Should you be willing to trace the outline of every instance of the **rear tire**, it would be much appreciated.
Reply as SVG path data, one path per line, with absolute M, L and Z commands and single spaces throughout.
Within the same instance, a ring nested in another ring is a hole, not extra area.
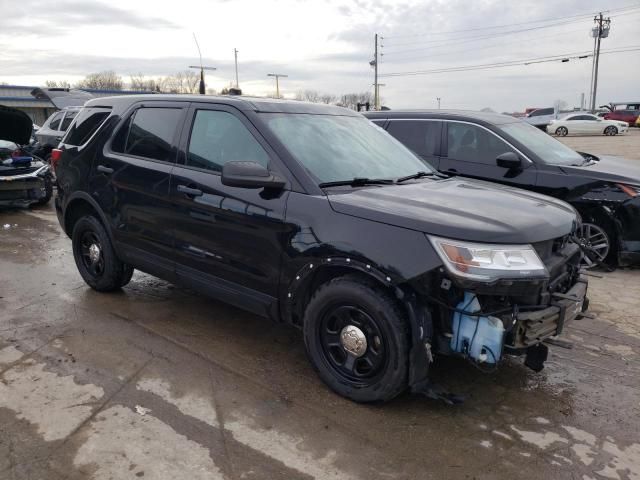
M 303 329 L 306 351 L 313 366 L 322 380 L 336 393 L 357 402 L 370 402 L 387 401 L 397 396 L 407 388 L 408 376 L 409 337 L 407 320 L 396 301 L 380 286 L 356 275 L 350 275 L 334 279 L 320 286 L 313 295 L 305 311 Z
M 567 136 L 568 132 L 568 129 L 565 127 L 558 127 L 555 132 L 556 135 L 559 136 L 563 136 L 561 137 Z
M 105 228 L 95 216 L 84 216 L 77 221 L 73 228 L 72 239 L 73 254 L 78 269 L 85 282 L 92 288 L 101 292 L 107 292 L 119 289 L 129 282 L 133 273 L 133 268 L 127 265 L 118 259 Z

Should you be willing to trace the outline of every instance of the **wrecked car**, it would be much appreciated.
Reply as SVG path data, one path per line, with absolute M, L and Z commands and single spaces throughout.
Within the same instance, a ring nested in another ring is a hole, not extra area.
M 52 196 L 54 181 L 50 166 L 45 162 L 29 153 L 28 148 L 23 148 L 29 144 L 33 127 L 32 121 L 24 112 L 0 105 L 0 206 L 11 207 L 18 206 L 41 205 L 48 203 Z
M 585 267 L 640 265 L 640 164 L 636 161 L 617 157 L 577 152 L 539 130 L 512 116 L 484 112 L 439 110 L 435 111 L 401 111 L 367 112 L 366 116 L 402 142 L 441 173 L 486 180 L 534 191 L 555 197 L 570 203 L 581 214 L 583 221 L 579 235 L 585 254 L 583 260 Z
M 75 263 L 84 281 L 93 289 L 104 292 L 120 289 L 131 280 L 134 268 L 189 287 L 263 317 L 300 327 L 310 362 L 324 382 L 337 393 L 358 402 L 388 401 L 407 389 L 431 395 L 437 392 L 429 380 L 430 365 L 441 355 L 458 355 L 483 368 L 494 369 L 506 355 L 523 355 L 527 365 L 539 371 L 547 355 L 545 340 L 562 332 L 564 326 L 587 309 L 587 283 L 579 269 L 581 251 L 575 237 L 580 225 L 577 212 L 565 202 L 531 192 L 460 178 L 446 178 L 428 166 L 395 139 L 354 111 L 332 106 L 254 98 L 157 95 L 102 98 L 86 104 L 51 157 L 59 183 L 55 204 L 60 225 L 71 239 Z

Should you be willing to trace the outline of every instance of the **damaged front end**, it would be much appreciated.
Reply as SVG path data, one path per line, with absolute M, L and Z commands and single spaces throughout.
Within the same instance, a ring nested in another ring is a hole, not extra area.
M 0 206 L 14 207 L 35 204 L 44 204 L 51 198 L 53 186 L 53 175 L 48 164 L 28 154 L 20 145 L 28 144 L 31 134 L 33 125 L 30 119 L 24 112 L 8 107 L 0 106 Z
M 580 274 L 581 250 L 570 235 L 529 245 L 482 245 L 430 237 L 431 241 L 443 260 L 445 268 L 441 269 L 429 291 L 437 293 L 426 301 L 436 306 L 434 313 L 434 347 L 439 354 L 460 355 L 487 369 L 493 369 L 504 355 L 526 355 L 525 364 L 536 371 L 540 371 L 546 358 L 547 350 L 544 341 L 561 333 L 566 323 L 580 316 L 588 307 L 586 278 Z

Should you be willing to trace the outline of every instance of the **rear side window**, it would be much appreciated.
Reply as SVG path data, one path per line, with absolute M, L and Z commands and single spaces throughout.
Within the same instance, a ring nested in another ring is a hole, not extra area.
M 57 112 L 53 117 L 49 125 L 49 128 L 53 130 L 58 130 L 61 121 L 63 116 L 63 112 Z
M 545 109 L 540 109 L 536 110 L 530 114 L 531 117 L 547 115 L 551 115 L 555 112 L 553 108 L 543 108 Z
M 269 163 L 269 156 L 263 148 L 239 119 L 232 114 L 223 111 L 203 110 L 197 110 L 190 138 L 186 165 L 220 172 L 224 164 L 231 161 L 251 161 L 267 167 Z
M 398 120 L 392 120 L 387 130 L 394 137 L 415 153 L 421 156 L 431 156 L 435 155 L 441 132 L 441 122 L 435 121 L 420 121 Z
M 60 129 L 62 131 L 66 131 L 69 127 L 69 126 L 77 114 L 77 111 L 69 111 L 67 112 L 66 112 L 65 116 L 61 124 Z
M 110 113 L 110 109 L 104 108 L 83 108 L 77 115 L 76 121 L 68 131 L 63 143 L 70 145 L 79 146 L 84 145 L 102 125 Z
M 182 110 L 178 108 L 166 108 L 144 107 L 137 110 L 121 128 L 116 136 L 112 145 L 112 149 L 117 152 L 163 161 L 173 161 L 175 156 L 173 149 L 173 142 L 181 116 Z

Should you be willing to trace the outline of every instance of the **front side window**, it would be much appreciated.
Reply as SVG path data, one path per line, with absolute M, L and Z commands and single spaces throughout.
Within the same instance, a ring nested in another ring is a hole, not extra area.
M 436 121 L 404 120 L 392 120 L 387 131 L 411 150 L 421 156 L 431 156 L 435 155 L 438 142 L 441 130 L 441 123 Z
M 125 123 L 116 136 L 112 145 L 112 149 L 117 152 L 163 161 L 173 161 L 175 156 L 173 149 L 173 142 L 181 116 L 182 110 L 178 108 L 166 108 L 144 107 L 137 110 Z
M 241 121 L 234 115 L 225 111 L 197 110 L 190 138 L 186 165 L 220 172 L 225 163 L 233 161 L 250 161 L 268 167 L 270 157 Z
M 496 158 L 503 153 L 515 151 L 509 145 L 492 133 L 476 125 L 464 123 L 450 122 L 448 125 L 448 157 L 457 160 L 492 165 L 496 166 Z
M 268 127 L 289 152 L 319 183 L 350 180 L 354 178 L 383 179 L 393 179 L 422 171 L 435 172 L 432 167 L 428 166 L 392 136 L 363 117 L 306 114 L 261 113 Z

